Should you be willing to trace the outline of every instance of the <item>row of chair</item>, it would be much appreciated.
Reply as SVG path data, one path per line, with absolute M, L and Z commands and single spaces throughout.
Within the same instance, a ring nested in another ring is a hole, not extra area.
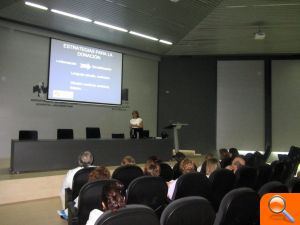
M 19 133 L 19 140 L 38 140 L 38 131 L 34 130 L 20 130 Z M 94 127 L 87 127 L 86 130 L 86 138 L 89 139 L 100 139 L 101 137 L 101 135 L 100 128 Z M 73 129 L 57 129 L 57 139 L 74 139 L 74 134 Z M 110 136 L 113 138 L 124 139 L 125 137 L 124 133 L 114 133 Z M 143 137 L 149 137 L 149 130 L 143 130 Z

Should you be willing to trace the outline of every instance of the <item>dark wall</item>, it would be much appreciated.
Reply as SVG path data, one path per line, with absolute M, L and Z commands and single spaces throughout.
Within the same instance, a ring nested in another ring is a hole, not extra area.
M 162 131 L 165 126 L 172 121 L 188 123 L 189 126 L 182 128 L 179 132 L 180 149 L 193 149 L 203 153 L 216 150 L 216 131 L 217 79 L 217 62 L 216 58 L 188 57 L 164 57 L 159 65 L 159 92 L 158 115 L 158 135 Z M 172 135 L 171 131 L 167 131 L 171 137 Z

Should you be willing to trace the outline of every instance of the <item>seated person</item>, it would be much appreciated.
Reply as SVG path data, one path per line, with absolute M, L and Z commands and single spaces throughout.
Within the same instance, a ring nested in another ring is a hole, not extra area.
M 179 167 L 182 173 L 182 174 L 193 173 L 191 172 L 196 172 L 196 168 L 197 168 L 194 162 L 191 160 L 187 158 L 184 158 L 180 163 Z M 172 180 L 169 182 L 167 182 L 168 186 L 168 193 L 167 195 L 169 199 L 173 199 L 172 198 L 175 188 L 177 180 L 176 178 L 176 180 Z
M 202 173 L 205 174 L 206 174 L 206 166 L 207 160 L 214 157 L 212 153 L 207 153 L 205 156 L 205 158 L 202 164 L 203 165 L 200 165 L 197 169 L 197 171 Z
M 69 188 L 72 189 L 73 179 L 73 178 L 77 171 L 78 171 L 83 168 L 91 166 L 93 162 L 93 156 L 91 152 L 89 151 L 85 151 L 79 155 L 78 160 L 78 167 L 75 168 L 68 171 L 63 181 L 62 188 L 61 186 L 60 196 L 62 204 L 62 208 L 65 208 L 64 203 L 65 205 L 65 189 Z
M 231 159 L 230 154 L 227 149 L 223 148 L 221 149 L 219 149 L 220 158 L 220 162 L 221 168 L 225 168 L 230 165 L 231 165 L 232 161 L 232 157 Z
M 244 157 L 238 156 L 234 158 L 231 165 L 230 165 L 225 168 L 231 170 L 232 170 L 235 174 L 237 170 L 242 167 L 246 165 L 246 163 L 244 159 L 242 158 Z
M 135 165 L 135 160 L 132 156 L 128 155 L 124 157 L 123 158 L 121 162 L 121 164 L 122 166 L 127 165 Z
M 219 161 L 215 158 L 211 158 L 207 160 L 206 163 L 206 176 L 209 177 L 215 170 L 220 169 L 220 165 Z
M 160 176 L 160 165 L 156 162 L 150 161 L 146 163 L 144 169 L 144 175 L 151 176 Z
M 88 183 L 89 182 L 93 182 L 99 180 L 107 180 L 111 178 L 110 171 L 104 166 L 97 166 L 89 175 Z M 61 210 L 57 212 L 61 218 L 65 219 L 66 221 L 68 218 L 68 211 L 66 208 L 65 210 Z M 74 201 L 75 203 L 74 207 L 78 208 L 78 197 L 76 197 Z
M 123 185 L 121 183 L 117 182 L 106 186 L 103 189 L 103 195 L 102 200 L 103 198 L 102 205 L 98 207 L 103 210 L 95 209 L 90 212 L 88 221 L 87 221 L 86 225 L 95 225 L 95 224 L 98 219 L 103 213 L 104 212 L 109 210 L 116 211 L 120 208 L 126 207 L 125 206 L 125 199 L 121 194 L 121 190 L 123 189 Z
M 236 156 L 239 156 L 239 153 L 237 149 L 235 148 L 230 148 L 229 151 L 230 158 L 233 160 Z

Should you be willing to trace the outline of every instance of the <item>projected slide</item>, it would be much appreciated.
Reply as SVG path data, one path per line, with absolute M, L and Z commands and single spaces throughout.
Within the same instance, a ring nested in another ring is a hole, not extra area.
M 92 103 L 113 104 L 121 104 L 122 67 L 122 54 L 120 53 L 104 50 L 53 39 L 51 39 L 50 63 L 49 67 L 48 100 L 56 100 L 82 102 Z

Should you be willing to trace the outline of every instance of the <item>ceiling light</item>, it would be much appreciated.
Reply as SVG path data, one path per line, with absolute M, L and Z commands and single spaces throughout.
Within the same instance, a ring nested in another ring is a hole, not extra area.
M 89 19 L 84 17 L 78 16 L 73 14 L 58 10 L 54 9 L 51 9 L 51 12 L 55 13 L 69 17 L 80 20 L 88 22 L 92 22 L 93 21 Z
M 245 8 L 249 6 L 241 5 L 233 5 L 231 6 L 226 6 L 226 8 Z
M 174 44 L 172 42 L 160 39 L 159 42 L 169 45 L 170 45 Z
M 95 24 L 109 28 L 120 31 L 124 32 L 128 32 L 129 31 L 125 29 L 117 26 L 112 25 L 97 21 L 94 21 L 94 25 Z
M 34 3 L 26 1 L 25 4 L 25 5 L 40 9 L 44 10 L 48 10 L 48 8 L 42 5 L 41 5 Z
M 133 31 L 128 32 L 133 35 L 141 37 L 155 41 L 158 41 L 158 39 L 154 37 L 150 36 L 140 33 Z
M 300 3 L 280 3 L 276 4 L 267 4 L 253 5 L 255 7 L 271 7 L 286 6 L 300 6 Z

